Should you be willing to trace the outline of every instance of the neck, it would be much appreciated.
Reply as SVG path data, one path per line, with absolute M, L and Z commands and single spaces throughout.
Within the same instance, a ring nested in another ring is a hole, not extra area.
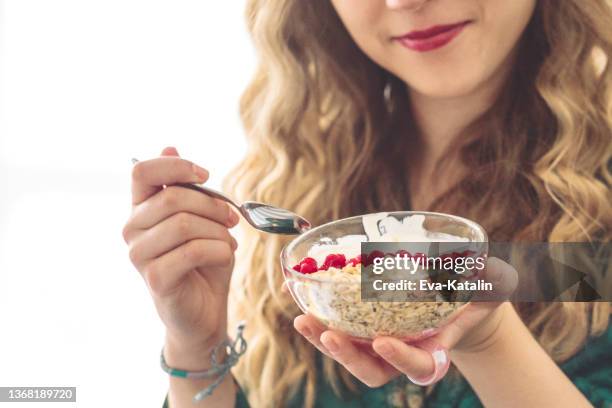
M 426 157 L 428 161 L 435 162 L 441 159 L 447 149 L 467 126 L 488 110 L 494 102 L 502 86 L 505 76 L 498 75 L 473 92 L 465 95 L 443 98 L 433 97 L 421 94 L 414 90 L 410 90 L 410 95 L 413 117 L 419 133 L 418 143 L 421 157 Z
M 502 88 L 504 82 L 508 77 L 508 72 L 499 72 L 473 92 L 459 96 L 444 98 L 433 97 L 421 94 L 414 90 L 409 91 L 413 115 L 418 136 L 409 163 L 409 188 L 414 209 L 428 209 L 435 199 L 463 177 L 467 170 L 457 155 L 447 154 L 450 146 L 464 130 L 468 126 L 491 107 Z

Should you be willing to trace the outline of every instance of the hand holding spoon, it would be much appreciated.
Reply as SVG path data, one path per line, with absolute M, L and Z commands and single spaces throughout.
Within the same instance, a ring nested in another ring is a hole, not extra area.
M 255 228 L 265 232 L 279 234 L 300 234 L 310 229 L 312 225 L 306 219 L 285 209 L 253 201 L 246 201 L 241 206 L 222 193 L 212 189 L 197 184 L 187 183 L 178 183 L 175 185 L 194 190 L 218 199 L 225 201 L 237 209 L 240 214 Z M 134 164 L 139 161 L 133 157 L 132 162 Z

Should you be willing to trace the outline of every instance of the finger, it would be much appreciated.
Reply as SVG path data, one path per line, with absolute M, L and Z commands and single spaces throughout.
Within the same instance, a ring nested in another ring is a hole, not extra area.
M 512 295 L 518 284 L 518 274 L 514 267 L 498 258 L 492 257 L 487 260 L 487 266 L 480 276 L 480 278 L 491 284 L 494 290 L 490 291 L 478 291 L 472 300 L 473 303 L 483 303 L 483 306 L 494 307 L 501 302 L 508 300 Z M 487 305 L 490 301 L 493 304 Z
M 470 303 L 461 307 L 463 308 L 455 313 L 458 315 L 452 320 L 446 323 L 443 328 L 435 337 L 436 341 L 445 348 L 449 350 L 453 348 L 460 341 L 462 337 L 491 313 L 490 309 L 482 303 Z
M 317 319 L 312 316 L 308 315 L 299 315 L 294 320 L 294 328 L 320 351 L 325 354 L 331 357 L 330 353 L 328 351 L 323 345 L 320 340 L 320 336 L 326 329 L 323 325 L 318 322 Z
M 213 221 L 188 213 L 177 213 L 139 235 L 130 243 L 130 259 L 136 265 L 141 264 L 158 257 L 169 251 L 174 249 L 185 243 L 194 239 L 210 239 L 226 241 L 232 247 L 232 251 L 236 249 L 236 242 L 230 234 L 226 227 Z
M 465 335 L 476 326 L 483 323 L 488 319 L 494 319 L 494 310 L 504 303 L 504 299 L 508 299 L 514 291 L 518 283 L 518 275 L 515 269 L 508 264 L 497 258 L 492 257 L 488 259 L 486 271 L 478 278 L 484 279 L 492 284 L 493 288 L 493 292 L 487 292 L 481 291 L 476 293 L 469 303 L 463 306 L 456 313 L 453 319 L 445 324 L 443 328 L 435 337 L 436 341 L 443 347 L 449 350 L 453 349 L 459 342 L 465 343 Z
M 129 244 L 132 239 L 134 235 L 139 233 L 142 231 L 136 231 L 132 226 L 129 221 L 124 225 L 122 234 L 125 242 Z M 173 147 L 166 147 L 161 151 L 161 156 L 179 156 L 177 149 Z M 133 210 L 132 215 L 133 217 Z
M 478 291 L 471 300 L 469 304 L 462 306 L 462 310 L 457 312 L 455 318 L 446 324 L 441 332 L 436 337 L 439 343 L 446 348 L 450 350 L 473 328 L 485 321 L 485 319 L 491 318 L 492 312 L 509 298 L 510 298 L 518 283 L 518 274 L 512 266 L 495 257 L 488 258 L 487 267 L 479 277 L 479 278 L 491 283 L 493 287 L 493 291 Z
M 430 353 L 422 349 L 405 343 L 393 337 L 379 337 L 374 340 L 372 345 L 374 349 L 382 358 L 399 371 L 414 378 L 426 377 L 430 375 L 434 372 L 434 362 Z
M 230 228 L 236 225 L 239 220 L 238 215 L 224 202 L 197 191 L 177 186 L 169 186 L 135 207 L 128 222 L 132 229 L 148 229 L 174 214 L 181 212 L 191 213 L 211 220 L 224 225 Z
M 308 339 L 313 345 L 326 354 L 331 357 L 331 356 L 325 348 L 325 346 L 321 343 L 320 338 L 321 334 L 328 329 L 323 325 L 313 316 L 307 314 L 299 316 L 294 319 L 294 326 L 298 332 Z M 361 351 L 367 352 L 369 354 L 378 358 L 378 356 L 369 343 L 361 344 L 358 342 L 354 342 L 355 346 Z M 284 292 L 290 292 L 285 282 L 281 289 Z
M 179 183 L 202 183 L 208 179 L 208 171 L 200 167 L 189 161 L 177 157 L 165 156 L 154 159 L 138 162 L 133 166 L 132 175 L 132 196 L 133 204 L 138 204 L 154 194 L 164 186 Z
M 156 295 L 162 297 L 172 293 L 180 284 L 187 274 L 196 268 L 202 270 L 226 267 L 230 267 L 233 261 L 233 252 L 227 242 L 218 240 L 197 239 L 188 242 L 152 261 L 142 269 L 142 273 L 152 292 Z M 221 281 L 226 277 L 216 276 L 213 279 Z
M 330 353 L 332 357 L 346 368 L 350 372 L 361 381 L 370 387 L 378 387 L 383 385 L 399 373 L 394 367 L 367 353 L 358 349 L 352 342 L 349 337 L 339 332 L 328 330 L 321 335 L 321 342 Z
M 485 279 L 492 283 L 496 297 L 500 301 L 507 301 L 512 295 L 517 287 L 518 283 L 518 273 L 515 268 L 511 265 L 498 258 L 492 257 L 488 259 L 487 265 L 487 269 L 485 272 Z
M 171 147 L 171 146 L 163 149 L 161 153 L 162 156 L 180 156 L 177 149 L 175 147 Z

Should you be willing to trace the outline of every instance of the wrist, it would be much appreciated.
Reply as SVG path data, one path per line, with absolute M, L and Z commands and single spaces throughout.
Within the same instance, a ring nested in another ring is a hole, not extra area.
M 496 347 L 499 344 L 505 341 L 508 337 L 506 331 L 515 319 L 513 317 L 519 318 L 511 303 L 505 302 L 500 305 L 480 324 L 460 341 L 452 350 L 454 354 L 469 355 L 474 356 Z
M 181 339 L 173 336 L 167 332 L 163 351 L 165 360 L 169 366 L 175 367 L 191 371 L 198 371 L 210 368 L 211 364 L 211 356 L 214 350 L 225 338 L 221 336 L 215 336 L 204 341 L 195 341 L 187 339 Z

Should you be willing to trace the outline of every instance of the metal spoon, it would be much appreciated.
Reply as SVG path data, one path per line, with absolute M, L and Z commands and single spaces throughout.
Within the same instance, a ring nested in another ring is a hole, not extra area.
M 241 206 L 222 193 L 204 186 L 190 183 L 178 183 L 174 185 L 198 191 L 202 193 L 225 201 L 235 207 L 244 218 L 256 229 L 270 233 L 281 234 L 300 234 L 310 229 L 312 225 L 306 219 L 287 210 L 258 202 L 250 201 L 246 201 Z M 138 163 L 138 159 L 132 158 L 132 164 Z

